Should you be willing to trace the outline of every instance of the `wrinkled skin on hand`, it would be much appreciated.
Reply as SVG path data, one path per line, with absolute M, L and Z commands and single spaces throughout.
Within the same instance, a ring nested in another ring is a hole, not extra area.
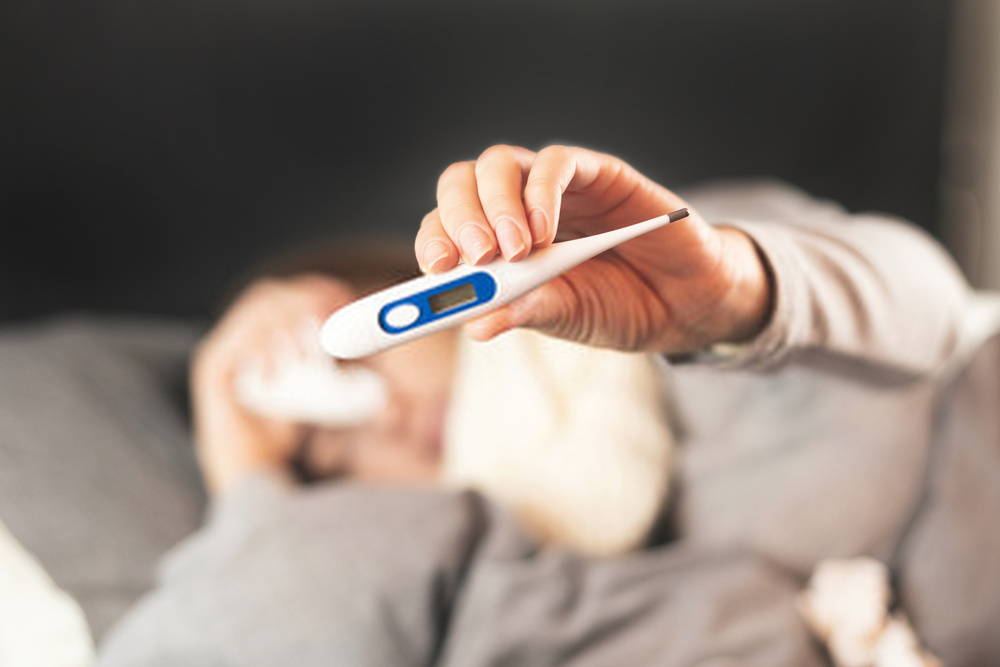
M 751 239 L 734 228 L 709 226 L 689 204 L 669 190 L 653 182 L 616 157 L 580 148 L 550 145 L 537 153 L 518 146 L 493 146 L 474 161 L 453 163 L 440 176 L 437 193 L 438 207 L 425 216 L 415 241 L 416 258 L 424 271 L 447 271 L 461 261 L 481 265 L 499 254 L 508 261 L 518 261 L 555 240 L 582 237 L 614 229 L 686 207 L 691 216 L 623 244 L 579 266 L 517 300 L 467 325 L 472 337 L 486 340 L 514 327 L 528 327 L 582 343 L 625 350 L 674 353 L 692 351 L 718 341 L 737 342 L 751 337 L 762 328 L 769 312 L 770 288 L 767 270 Z

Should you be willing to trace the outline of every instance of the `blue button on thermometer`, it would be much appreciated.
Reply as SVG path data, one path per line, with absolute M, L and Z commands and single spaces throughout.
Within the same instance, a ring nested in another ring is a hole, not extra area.
M 500 258 L 482 266 L 461 265 L 445 273 L 427 275 L 404 282 L 360 299 L 334 312 L 322 327 L 321 344 L 329 354 L 342 359 L 360 358 L 456 325 L 501 306 L 612 247 L 687 216 L 687 209 L 680 209 L 671 213 L 615 230 L 579 239 L 562 242 L 534 252 L 522 261 L 510 263 Z

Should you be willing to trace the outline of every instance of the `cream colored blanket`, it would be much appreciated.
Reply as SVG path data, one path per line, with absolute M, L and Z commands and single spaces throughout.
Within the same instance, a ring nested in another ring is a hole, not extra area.
M 667 418 L 664 374 L 654 357 L 585 347 L 519 329 L 486 344 L 463 339 L 446 436 L 445 479 L 449 484 L 472 487 L 508 506 L 537 537 L 591 554 L 617 554 L 638 547 L 647 535 L 666 498 L 673 441 Z

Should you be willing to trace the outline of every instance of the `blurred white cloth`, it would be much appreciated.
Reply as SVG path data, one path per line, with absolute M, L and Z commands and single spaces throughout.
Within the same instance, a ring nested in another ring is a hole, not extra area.
M 641 546 L 664 503 L 667 494 L 673 438 L 668 424 L 664 374 L 657 358 L 642 354 L 629 354 L 571 343 L 526 330 L 514 330 L 486 344 L 463 339 L 446 431 L 444 478 L 449 484 L 471 487 L 508 506 L 537 537 L 591 554 L 619 553 Z
M 68 595 L 56 586 L 38 563 L 17 541 L 0 522 L 0 667 L 84 667 L 93 663 L 94 657 L 93 642 L 79 605 Z
M 922 648 L 909 621 L 901 614 L 889 614 L 890 590 L 888 568 L 876 559 L 862 557 L 850 559 L 830 559 L 819 563 L 810 580 L 809 587 L 800 597 L 800 609 L 814 633 L 824 642 L 836 667 L 940 667 L 940 662 Z

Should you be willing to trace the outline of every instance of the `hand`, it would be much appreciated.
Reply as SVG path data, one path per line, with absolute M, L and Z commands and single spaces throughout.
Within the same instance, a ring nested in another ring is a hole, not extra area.
M 350 301 L 355 296 L 346 284 L 322 276 L 305 276 L 292 279 L 259 281 L 246 290 L 235 302 L 216 326 L 200 343 L 194 357 L 191 376 L 196 445 L 200 465 L 208 487 L 213 493 L 223 490 L 240 476 L 252 470 L 281 467 L 288 461 L 303 436 L 303 425 L 266 418 L 250 413 L 237 400 L 234 388 L 235 375 L 248 363 L 262 363 L 265 374 L 273 368 L 275 354 L 279 349 L 294 350 L 301 344 L 300 331 L 310 321 L 320 321 L 336 308 Z
M 686 207 L 690 217 L 625 243 L 585 263 L 515 301 L 468 324 L 470 335 L 483 341 L 514 327 L 528 327 L 582 343 L 633 351 L 688 352 L 716 342 L 746 340 L 762 328 L 769 310 L 770 288 L 767 270 L 751 239 L 736 229 L 710 226 L 680 197 L 646 178 L 618 158 L 581 148 L 550 146 L 538 152 L 511 146 L 492 146 L 475 161 L 454 163 L 440 175 L 437 192 L 438 208 L 426 215 L 414 243 L 418 261 L 425 272 L 444 272 L 459 263 L 483 264 L 499 252 L 508 261 L 520 261 L 536 248 L 551 244 L 555 238 L 578 238 L 614 229 Z

